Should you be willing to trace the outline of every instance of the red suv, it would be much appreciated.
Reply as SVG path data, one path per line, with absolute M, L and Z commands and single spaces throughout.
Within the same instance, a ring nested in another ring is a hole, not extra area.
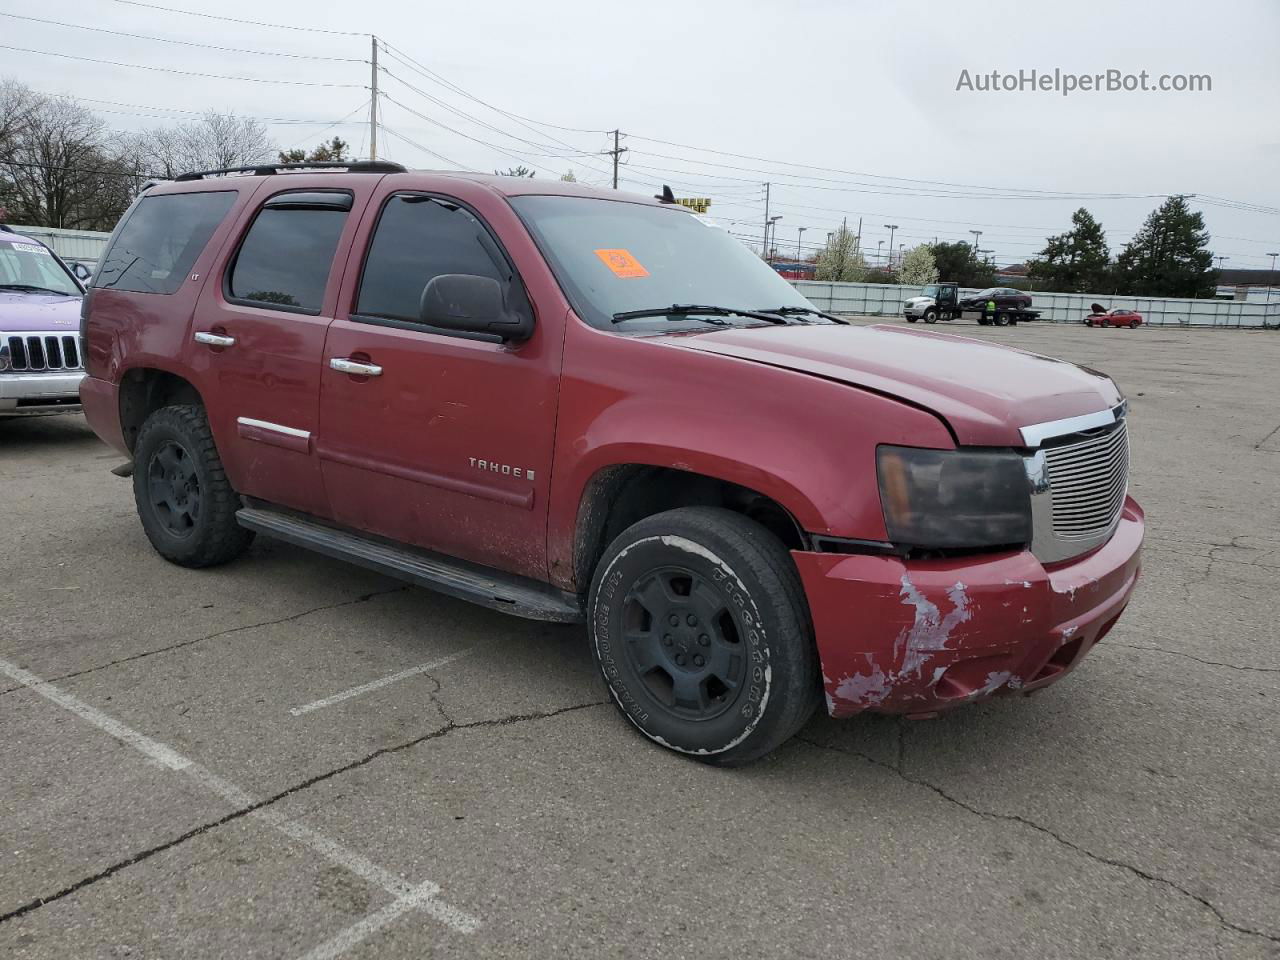
M 84 411 L 100 437 L 132 458 L 137 510 L 150 541 L 167 560 L 198 568 L 235 559 L 259 532 L 527 618 L 585 622 L 602 676 L 622 714 L 650 740 L 710 763 L 736 764 L 764 754 L 796 732 L 820 701 L 837 717 L 869 710 L 925 715 L 1002 692 L 1031 690 L 1059 680 L 1108 631 L 1129 601 L 1139 570 L 1144 514 L 1127 493 L 1126 404 L 1112 380 L 1091 370 L 993 345 L 893 327 L 854 327 L 818 311 L 729 233 L 676 204 L 566 183 L 412 171 L 382 162 L 333 172 L 272 168 L 191 174 L 145 192 L 117 228 L 84 307 Z

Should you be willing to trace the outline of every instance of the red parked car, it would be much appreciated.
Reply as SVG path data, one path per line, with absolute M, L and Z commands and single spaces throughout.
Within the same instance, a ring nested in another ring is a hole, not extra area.
M 855 327 L 817 310 L 739 241 L 674 204 L 554 181 L 421 172 L 386 164 L 353 164 L 349 172 L 210 171 L 147 190 L 117 228 L 82 312 L 88 371 L 81 391 L 85 414 L 99 436 L 134 461 L 133 488 L 142 527 L 161 556 L 191 568 L 229 562 L 260 532 L 523 617 L 585 623 L 594 657 L 618 710 L 649 740 L 712 764 L 741 764 L 783 743 L 822 702 L 835 717 L 871 710 L 919 715 L 1058 681 L 1108 632 L 1129 601 L 1139 573 L 1144 514 L 1127 493 L 1127 404 L 1105 375 L 996 345 L 894 327 Z
M 1084 318 L 1084 323 L 1091 327 L 1118 327 L 1134 329 L 1143 323 L 1143 316 L 1136 311 L 1124 309 L 1114 309 L 1101 312 L 1095 312 L 1088 315 Z

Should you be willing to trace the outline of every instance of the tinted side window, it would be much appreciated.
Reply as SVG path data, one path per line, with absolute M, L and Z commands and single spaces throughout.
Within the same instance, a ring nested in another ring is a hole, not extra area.
M 345 210 L 326 207 L 306 208 L 265 206 L 258 214 L 243 241 L 230 272 L 227 285 L 229 299 L 271 307 L 281 307 L 315 314 L 320 311 L 335 252 L 347 215 Z
M 381 215 L 368 252 L 356 308 L 358 314 L 399 320 L 416 321 L 420 318 L 420 299 L 425 286 L 433 277 L 445 274 L 470 274 L 492 278 L 506 285 L 511 279 L 512 273 L 483 225 L 469 211 L 446 201 L 415 195 L 397 195 L 390 198 Z
M 234 191 L 221 191 L 162 195 L 145 197 L 136 205 L 104 256 L 94 286 L 142 293 L 171 294 L 177 290 L 213 233 L 231 208 L 237 195 Z

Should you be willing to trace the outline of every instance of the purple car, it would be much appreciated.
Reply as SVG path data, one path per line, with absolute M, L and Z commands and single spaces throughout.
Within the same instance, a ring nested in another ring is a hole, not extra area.
M 71 270 L 43 243 L 0 226 L 0 418 L 80 410 L 78 390 L 84 374 L 79 334 L 79 309 L 84 290 Z

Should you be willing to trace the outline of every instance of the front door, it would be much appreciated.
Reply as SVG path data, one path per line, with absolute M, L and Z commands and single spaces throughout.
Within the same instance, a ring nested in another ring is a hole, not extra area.
M 524 298 L 523 284 L 509 258 L 475 212 L 449 198 L 404 191 L 388 194 L 379 204 L 352 311 L 329 326 L 321 378 L 319 457 L 333 517 L 345 525 L 525 576 L 546 578 L 546 515 L 558 391 L 560 343 L 541 322 L 530 339 L 518 344 L 494 342 L 426 327 L 419 321 L 421 293 L 431 278 L 444 274 L 482 275 L 500 281 L 510 298 Z

